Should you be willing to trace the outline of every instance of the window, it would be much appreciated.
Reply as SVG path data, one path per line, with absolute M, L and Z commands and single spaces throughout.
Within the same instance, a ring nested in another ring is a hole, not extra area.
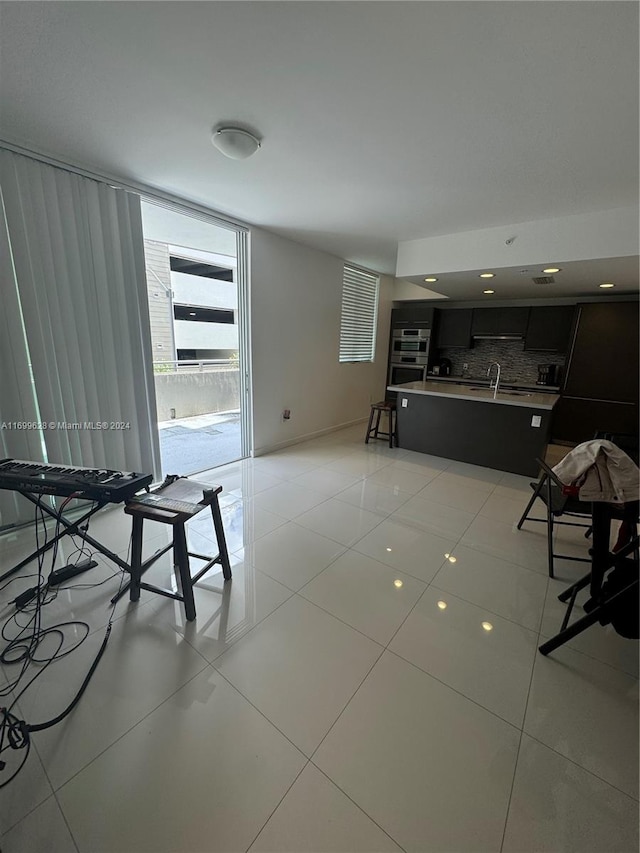
M 379 276 L 345 265 L 343 276 L 342 307 L 341 318 L 339 362 L 370 362 L 374 360 L 377 317 Z
M 233 309 L 211 308 L 199 306 L 185 305 L 178 305 L 174 304 L 174 319 L 179 320 L 203 322 L 234 324 L 234 313 Z
M 171 271 L 179 272 L 192 275 L 232 282 L 233 280 L 233 270 L 229 268 L 218 266 L 208 263 L 195 261 L 171 255 L 170 258 L 170 267 Z

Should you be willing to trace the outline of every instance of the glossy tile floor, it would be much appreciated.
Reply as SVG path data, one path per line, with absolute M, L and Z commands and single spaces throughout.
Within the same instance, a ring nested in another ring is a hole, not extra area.
M 0 793 L 0 843 L 3 853 L 56 852 L 103 853 L 244 851 L 372 853 L 376 851 L 529 851 L 630 852 L 638 849 L 638 645 L 598 625 L 545 659 L 536 650 L 542 638 L 557 632 L 564 611 L 556 595 L 586 567 L 566 561 L 558 567 L 558 581 L 547 580 L 544 526 L 529 524 L 519 533 L 514 526 L 530 494 L 527 478 L 363 442 L 364 425 L 198 476 L 224 485 L 223 511 L 234 576 L 225 586 L 219 573 L 206 576 L 197 589 L 197 621 L 186 624 L 179 604 L 147 592 L 136 605 L 121 601 L 105 656 L 79 705 L 63 724 L 34 735 L 31 756 L 18 778 Z M 27 721 L 42 721 L 61 711 L 77 689 L 103 637 L 118 579 L 103 560 L 86 581 L 103 585 L 64 590 L 46 613 L 49 620 L 84 619 L 92 631 L 80 649 L 48 668 L 18 703 Z M 129 538 L 129 521 L 118 507 L 95 517 L 92 533 L 125 555 Z M 213 551 L 211 521 L 202 514 L 191 522 L 191 542 L 195 551 Z M 25 534 L 2 542 L 2 565 L 8 567 L 33 546 Z M 570 528 L 560 534 L 568 553 L 586 553 L 586 539 Z M 166 527 L 151 527 L 144 548 L 151 554 L 166 540 Z M 149 574 L 169 585 L 172 571 L 166 556 Z M 5 602 L 30 583 L 23 578 L 1 593 Z

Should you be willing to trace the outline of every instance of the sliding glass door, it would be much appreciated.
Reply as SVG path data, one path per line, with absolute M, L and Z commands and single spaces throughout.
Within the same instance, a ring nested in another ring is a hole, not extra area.
M 248 456 L 248 395 L 246 312 L 246 235 L 241 231 L 143 199 L 142 210 L 145 261 L 159 436 L 163 474 L 190 475 Z

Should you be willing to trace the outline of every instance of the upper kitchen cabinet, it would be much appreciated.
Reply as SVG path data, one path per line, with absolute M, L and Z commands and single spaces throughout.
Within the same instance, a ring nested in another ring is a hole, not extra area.
M 434 318 L 434 308 L 419 302 L 407 302 L 392 309 L 391 322 L 392 327 L 399 325 L 408 326 L 412 324 L 417 324 L 422 328 L 432 329 Z
M 530 309 L 524 349 L 533 350 L 566 353 L 568 349 L 571 329 L 575 311 L 575 306 L 547 306 L 543 307 L 534 307 Z
M 527 329 L 529 307 L 514 307 L 512 308 L 482 308 L 473 310 L 471 333 L 473 337 L 482 336 L 498 336 L 507 335 L 524 337 Z
M 471 344 L 472 309 L 454 309 L 448 310 L 436 309 L 435 330 L 435 347 L 440 348 L 449 348 L 454 347 L 469 348 Z

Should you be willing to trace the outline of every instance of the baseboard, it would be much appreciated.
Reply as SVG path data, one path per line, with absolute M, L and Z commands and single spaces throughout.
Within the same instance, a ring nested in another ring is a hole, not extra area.
M 366 423 L 367 417 L 361 418 L 305 434 L 276 444 L 254 449 L 253 456 L 257 457 L 282 450 L 284 448 L 305 442 L 358 424 Z

